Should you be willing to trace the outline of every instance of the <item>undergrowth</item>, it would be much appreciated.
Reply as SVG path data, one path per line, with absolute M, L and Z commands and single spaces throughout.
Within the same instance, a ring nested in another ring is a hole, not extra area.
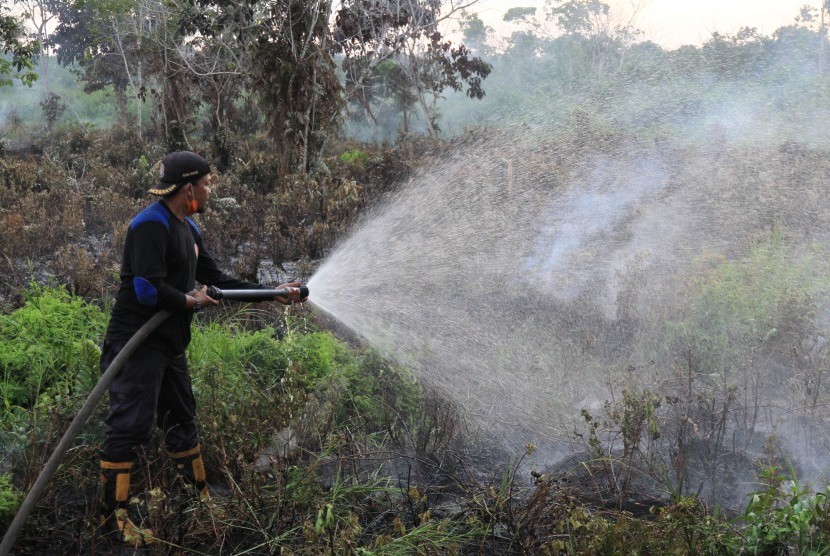
M 488 462 L 500 471 L 487 477 L 472 464 L 464 426 L 452 407 L 430 393 L 405 371 L 370 351 L 357 349 L 316 328 L 301 314 L 290 314 L 291 325 L 250 331 L 230 317 L 197 322 L 189 352 L 207 469 L 214 500 L 208 504 L 193 503 L 157 440 L 149 447 L 136 480 L 145 522 L 159 539 L 149 553 L 236 554 L 662 554 L 825 554 L 830 546 L 830 508 L 827 491 L 813 492 L 798 482 L 794 472 L 771 464 L 758 474 L 758 489 L 748 499 L 744 513 L 731 516 L 711 508 L 696 497 L 670 491 L 640 515 L 585 499 L 567 481 L 567 474 L 532 470 L 533 445 L 507 463 Z M 98 350 L 106 313 L 59 288 L 31 286 L 22 306 L 0 318 L 3 456 L 0 472 L 0 525 L 8 525 L 19 501 L 96 379 Z M 54 543 L 74 552 L 107 553 L 113 549 L 96 536 L 97 476 L 95 447 L 100 440 L 104 407 L 99 408 L 29 520 L 18 545 L 22 554 L 54 550 Z M 606 418 L 616 422 L 627 450 L 621 455 L 606 451 L 598 420 L 584 412 L 587 445 L 595 450 L 596 469 L 623 466 L 632 453 L 646 450 L 641 440 L 659 431 L 654 421 L 659 404 L 651 392 L 630 390 Z

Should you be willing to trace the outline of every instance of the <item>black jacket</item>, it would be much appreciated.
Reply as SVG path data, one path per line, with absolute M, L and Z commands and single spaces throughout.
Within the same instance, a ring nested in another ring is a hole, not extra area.
M 196 282 L 225 289 L 259 289 L 263 286 L 230 277 L 222 272 L 204 246 L 198 226 L 190 218 L 180 221 L 163 202 L 159 201 L 145 209 L 132 220 L 126 237 L 120 277 L 121 282 L 111 314 L 106 337 L 110 341 L 126 341 L 157 311 L 165 309 L 173 311 L 173 315 L 155 330 L 144 344 L 172 355 L 184 352 L 191 339 L 190 327 L 193 313 L 186 309 L 186 293 L 193 290 Z

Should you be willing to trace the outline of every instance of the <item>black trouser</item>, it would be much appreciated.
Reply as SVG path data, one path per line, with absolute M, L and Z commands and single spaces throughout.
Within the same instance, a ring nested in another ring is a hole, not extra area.
M 107 428 L 101 458 L 112 462 L 136 460 L 138 450 L 149 444 L 154 423 L 163 431 L 167 450 L 171 452 L 180 452 L 190 450 L 198 445 L 197 425 L 195 419 L 195 403 L 185 353 L 172 356 L 145 346 L 140 346 L 123 366 L 110 387 L 110 412 L 106 419 Z M 105 371 L 126 343 L 105 341 L 100 363 L 101 371 Z

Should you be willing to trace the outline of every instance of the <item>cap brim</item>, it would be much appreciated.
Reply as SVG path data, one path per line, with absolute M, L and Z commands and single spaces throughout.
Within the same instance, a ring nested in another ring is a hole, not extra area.
M 179 184 L 170 184 L 172 185 L 164 184 L 159 184 L 158 186 L 152 189 L 148 190 L 150 194 L 158 196 L 164 196 L 171 193 L 179 187 Z M 167 187 L 161 187 L 165 185 Z

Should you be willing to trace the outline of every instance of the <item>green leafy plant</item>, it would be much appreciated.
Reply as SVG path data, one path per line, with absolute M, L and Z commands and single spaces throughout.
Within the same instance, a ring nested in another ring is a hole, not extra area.
M 21 492 L 13 485 L 10 474 L 0 474 L 0 523 L 6 522 L 11 519 L 16 511 L 22 497 Z
M 751 554 L 787 554 L 794 546 L 798 554 L 830 554 L 830 486 L 819 492 L 812 492 L 800 485 L 792 472 L 789 477 L 783 473 L 781 468 L 771 464 L 760 471 L 760 479 L 766 488 L 751 495 L 743 516 L 745 543 L 745 550 Z
M 232 322 L 200 324 L 195 327 L 188 353 L 193 379 L 194 392 L 200 407 L 202 433 L 208 450 L 221 446 L 223 452 L 220 460 L 229 464 L 245 458 L 251 458 L 267 443 L 274 432 L 285 426 L 303 398 L 301 390 L 295 387 L 291 378 L 284 345 L 274 337 L 274 330 L 247 331 Z
M 356 148 L 342 153 L 339 158 L 343 162 L 349 164 L 353 164 L 364 165 L 368 160 L 368 156 L 366 152 L 360 149 Z
M 740 553 L 743 543 L 738 529 L 721 516 L 710 514 L 703 503 L 696 497 L 681 497 L 670 504 L 658 510 L 655 528 L 659 532 L 654 536 L 659 548 L 657 552 L 673 553 L 672 551 L 688 554 L 713 554 L 724 555 Z
M 16 404 L 34 405 L 41 394 L 50 397 L 82 396 L 94 385 L 98 375 L 99 342 L 105 325 L 104 315 L 98 307 L 68 293 L 63 288 L 32 286 L 26 291 L 24 305 L 11 313 L 0 317 L 0 386 L 3 394 L 3 404 L 7 412 Z

